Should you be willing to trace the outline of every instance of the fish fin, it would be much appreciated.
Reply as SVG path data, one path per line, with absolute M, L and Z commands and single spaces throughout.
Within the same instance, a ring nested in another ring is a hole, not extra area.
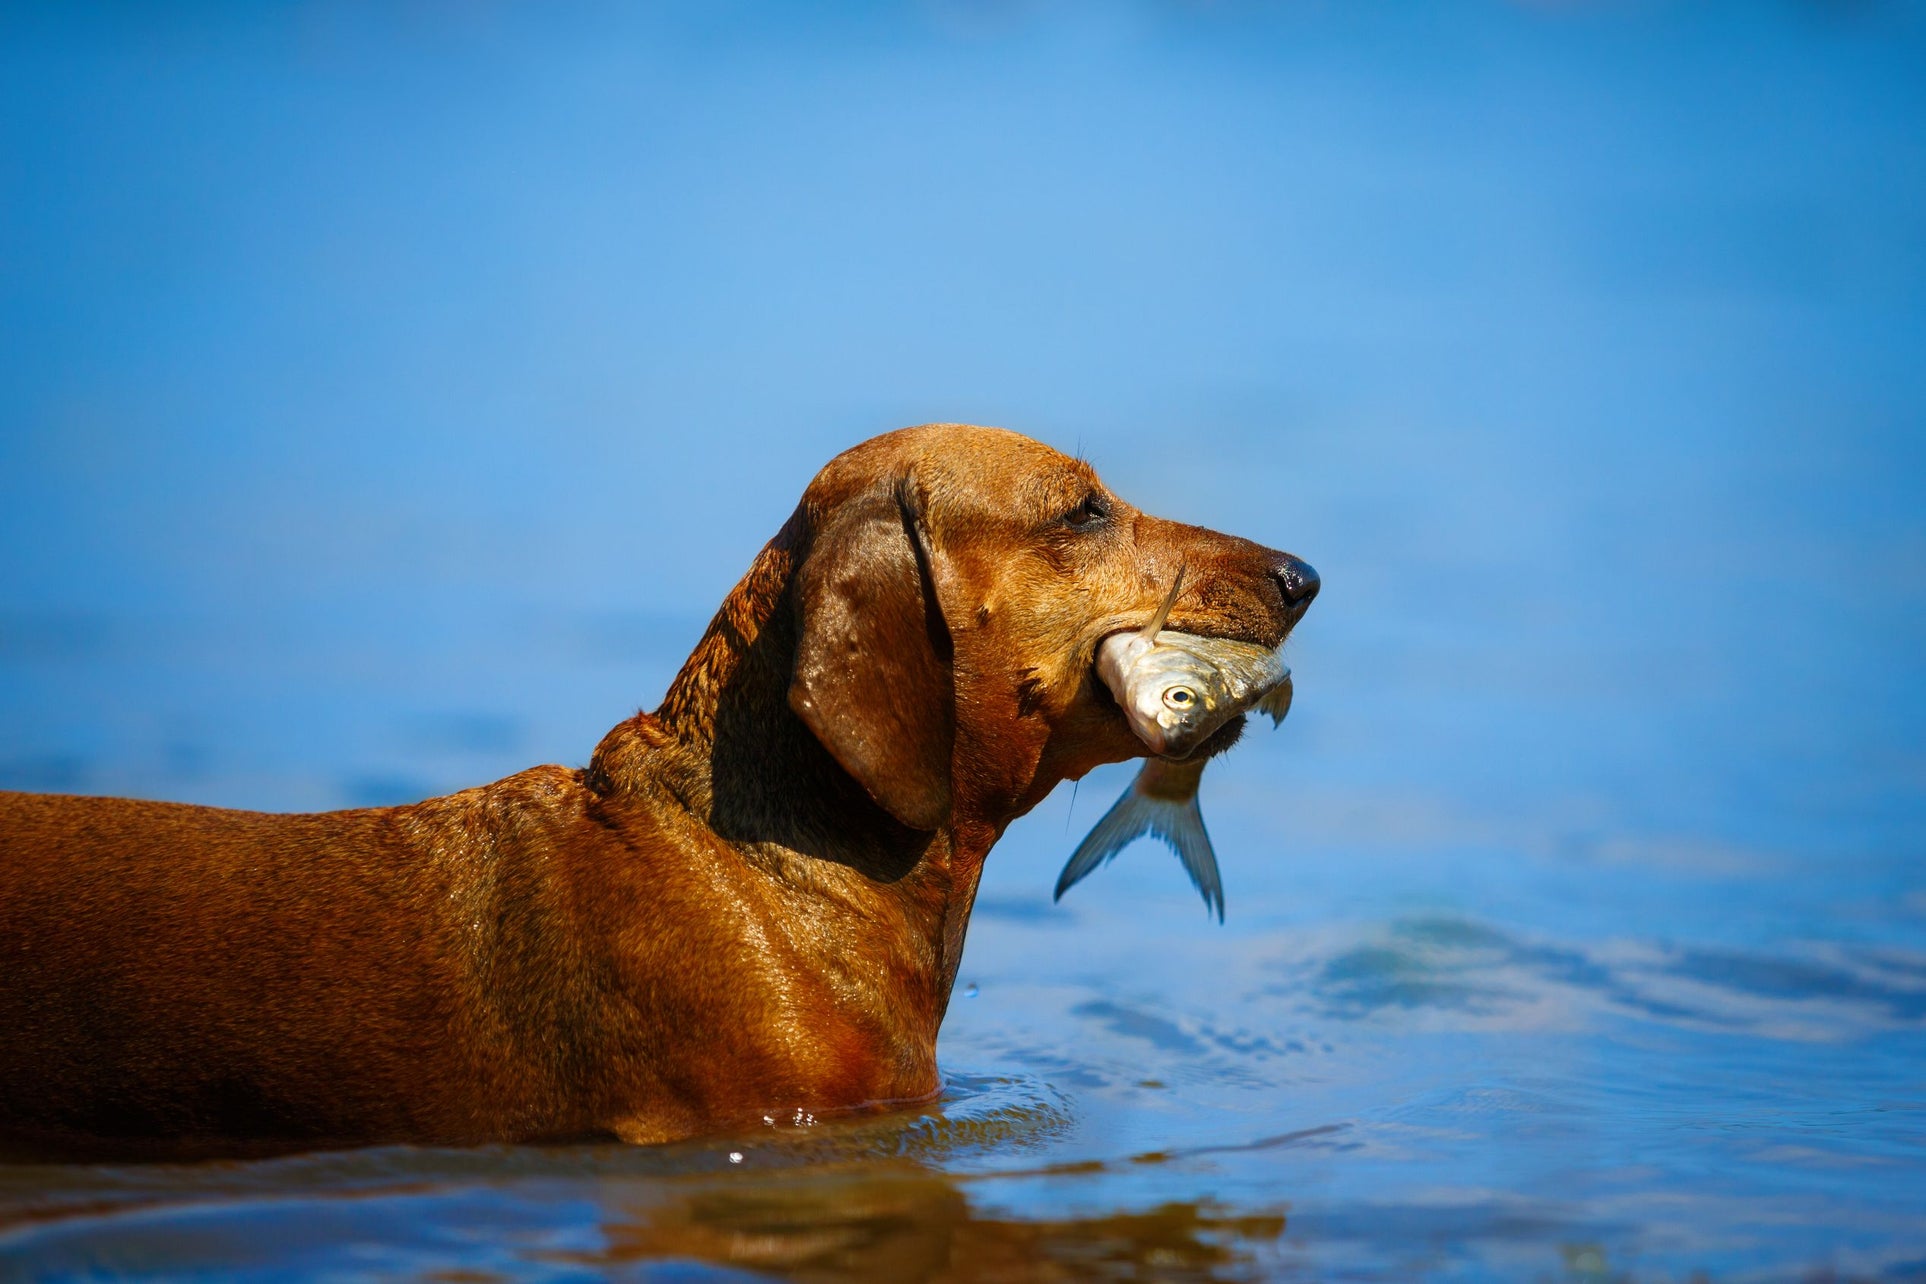
M 1181 802 L 1140 793 L 1133 782 L 1078 846 L 1060 874 L 1052 900 L 1060 900 L 1065 891 L 1116 855 L 1134 840 L 1147 834 L 1160 838 L 1177 854 L 1188 876 L 1220 923 L 1224 918 L 1223 894 L 1217 863 L 1195 793 Z
M 1141 631 L 1141 635 L 1153 644 L 1165 623 L 1181 589 L 1186 567 L 1181 561 L 1171 586 L 1152 619 Z
M 1291 674 L 1287 667 L 1282 679 L 1251 707 L 1271 717 L 1274 727 L 1280 725 L 1291 708 L 1294 692 L 1294 685 Z

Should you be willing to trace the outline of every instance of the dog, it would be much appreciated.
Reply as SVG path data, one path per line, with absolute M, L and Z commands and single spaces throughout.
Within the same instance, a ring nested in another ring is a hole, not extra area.
M 379 1143 L 462 1144 L 608 1138 L 651 1144 L 780 1119 L 930 1099 L 940 1088 L 935 1051 L 985 856 L 1006 827 L 1066 779 L 1146 752 L 1092 668 L 1098 642 L 1149 619 L 1181 566 L 1185 583 L 1169 627 L 1277 647 L 1318 592 L 1318 575 L 1301 560 L 1245 540 L 1145 515 L 1107 490 L 1086 463 L 1002 429 L 936 424 L 885 433 L 834 458 L 721 606 L 657 709 L 617 724 L 581 770 L 549 765 L 415 805 L 290 816 L 111 798 L 0 793 L 0 1137 L 10 1153 L 190 1158 Z

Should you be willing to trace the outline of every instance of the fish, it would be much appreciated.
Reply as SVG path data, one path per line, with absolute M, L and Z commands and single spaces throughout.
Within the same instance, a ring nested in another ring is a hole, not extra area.
M 1215 855 L 1198 803 L 1198 787 L 1211 753 L 1191 756 L 1231 720 L 1251 710 L 1269 715 L 1276 726 L 1288 713 L 1294 690 L 1290 672 L 1276 650 L 1253 644 L 1166 631 L 1162 627 L 1182 587 L 1182 568 L 1152 620 L 1140 630 L 1112 635 L 1098 645 L 1097 672 L 1122 709 L 1133 731 L 1152 753 L 1129 786 L 1077 847 L 1060 874 L 1052 900 L 1060 900 L 1068 889 L 1145 833 L 1162 839 L 1178 857 L 1190 879 L 1220 923 L 1224 920 L 1223 889 Z

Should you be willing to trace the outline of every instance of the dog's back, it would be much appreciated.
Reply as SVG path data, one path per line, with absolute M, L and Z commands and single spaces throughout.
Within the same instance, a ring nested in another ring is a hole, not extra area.
M 558 910 L 554 873 L 528 854 L 546 848 L 530 830 L 562 824 L 578 790 L 570 773 L 551 767 L 417 806 L 295 816 L 130 800 L 0 793 L 0 1133 L 17 1145 L 101 1137 L 138 1147 L 148 1137 L 176 1153 L 195 1138 L 257 1137 L 266 1145 L 373 1136 L 447 1139 L 498 1133 L 503 1114 L 541 1112 L 544 1086 L 520 1047 L 549 1033 L 517 1029 L 533 1004 L 489 1004 L 490 988 L 527 998 L 523 974 L 544 973 L 552 993 L 568 991 L 569 959 L 538 956 L 569 947 L 570 933 L 545 931 L 542 916 Z M 467 1118 L 486 1097 L 491 1118 Z

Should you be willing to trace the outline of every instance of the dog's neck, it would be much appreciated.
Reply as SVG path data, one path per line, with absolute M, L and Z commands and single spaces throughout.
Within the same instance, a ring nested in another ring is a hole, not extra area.
M 911 830 L 890 816 L 841 768 L 787 703 L 798 633 L 791 576 L 806 541 L 798 514 L 763 551 L 718 611 L 654 714 L 640 714 L 614 728 L 598 747 L 584 778 L 591 789 L 613 799 L 668 795 L 753 864 L 776 876 L 822 890 L 834 908 L 859 907 L 853 930 L 874 938 L 895 921 L 912 937 L 930 985 L 931 1018 L 940 1022 L 954 981 L 984 853 L 1000 825 L 949 825 L 932 832 Z

